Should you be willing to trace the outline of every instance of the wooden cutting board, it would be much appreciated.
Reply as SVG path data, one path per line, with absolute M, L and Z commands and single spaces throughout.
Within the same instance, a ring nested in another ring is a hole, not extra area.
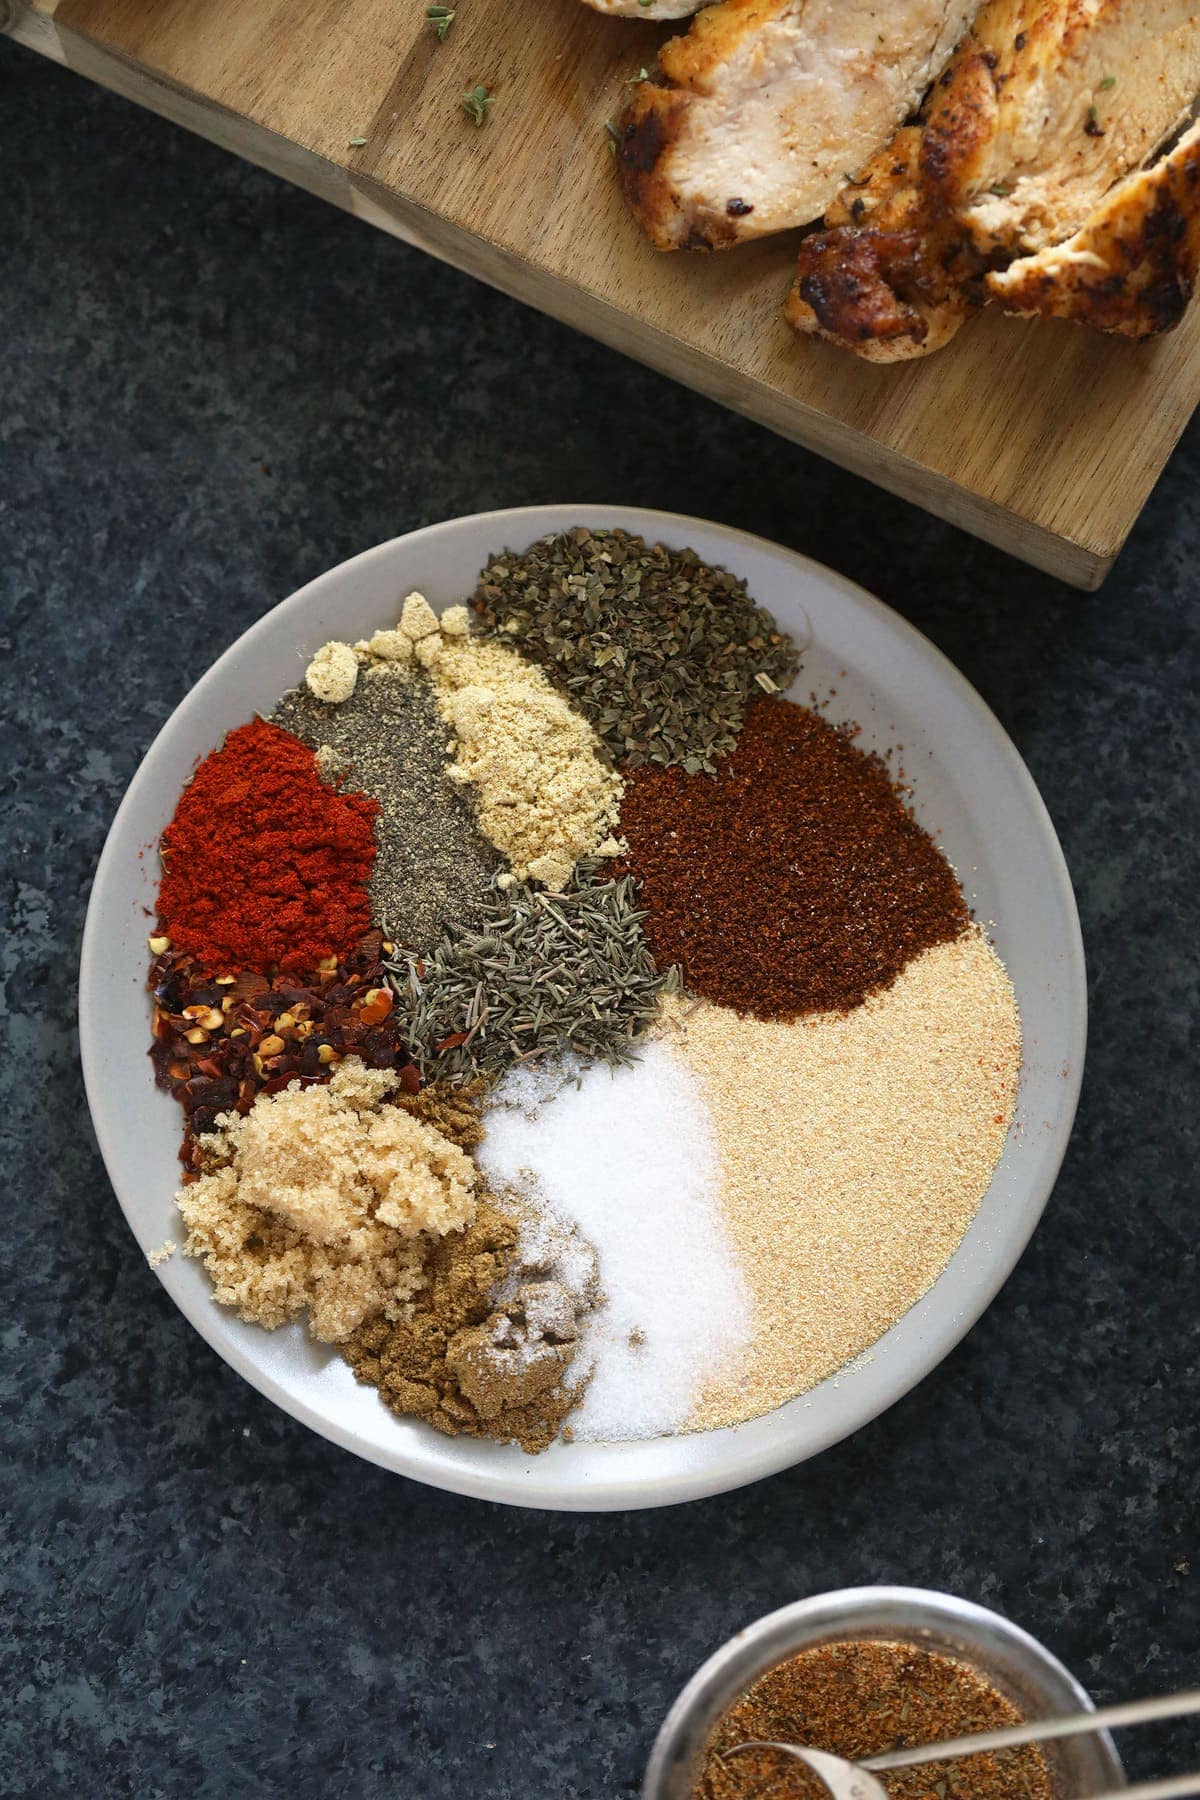
M 795 249 L 787 237 L 710 257 L 653 252 L 626 213 L 616 187 L 604 123 L 619 111 L 623 83 L 652 60 L 665 29 L 599 16 L 575 0 L 462 0 L 444 45 L 425 22 L 425 0 L 0 0 L 0 21 L 21 42 L 660 370 L 1079 587 L 1100 584 L 1200 397 L 1200 306 L 1177 333 L 1149 345 L 1129 345 L 1066 325 L 981 317 L 930 360 L 889 370 L 861 364 L 828 346 L 797 341 L 779 318 Z M 476 129 L 460 106 L 460 95 L 480 82 L 496 95 L 486 125 Z

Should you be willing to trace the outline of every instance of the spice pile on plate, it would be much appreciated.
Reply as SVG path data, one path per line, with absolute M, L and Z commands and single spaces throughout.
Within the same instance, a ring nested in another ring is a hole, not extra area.
M 1014 1107 L 1021 1035 L 1012 987 L 941 853 L 881 760 L 857 748 L 854 731 L 784 697 L 798 671 L 798 648 L 730 573 L 625 533 L 575 529 L 490 561 L 471 600 L 441 612 L 413 593 L 370 639 L 319 646 L 300 686 L 226 737 L 196 769 L 161 840 L 162 875 L 150 973 L 155 1079 L 182 1104 L 185 1250 L 208 1270 L 216 1301 L 266 1330 L 301 1321 L 399 1416 L 539 1451 L 561 1436 L 604 1441 L 734 1425 L 789 1400 L 860 1355 L 936 1281 L 973 1218 L 1001 1154 Z

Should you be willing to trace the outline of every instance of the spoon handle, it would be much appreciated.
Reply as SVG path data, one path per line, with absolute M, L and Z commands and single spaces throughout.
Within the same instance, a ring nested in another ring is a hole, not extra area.
M 893 1770 L 968 1755 L 1118 1727 L 1200 1713 L 1200 1688 L 1171 1695 L 1124 1703 L 1066 1717 L 1026 1722 L 1015 1726 L 866 1758 L 859 1766 L 872 1771 Z M 1200 1787 L 1165 1788 L 1151 1784 L 1145 1794 L 1190 1793 L 1200 1792 Z M 1178 1779 L 1196 1783 L 1196 1775 Z M 1126 1790 L 1133 1795 L 1144 1790 Z
M 1139 1784 L 1102 1797 L 1101 1800 L 1175 1800 L 1175 1797 L 1200 1795 L 1200 1770 L 1189 1775 L 1171 1777 Z

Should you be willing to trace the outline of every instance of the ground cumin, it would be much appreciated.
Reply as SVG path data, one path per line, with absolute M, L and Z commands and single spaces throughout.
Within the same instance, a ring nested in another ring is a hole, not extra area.
M 711 1737 L 693 1800 L 829 1800 L 823 1784 L 794 1759 L 768 1749 L 729 1754 L 733 1746 L 752 1740 L 795 1743 L 858 1761 L 887 1750 L 931 1743 L 1021 1722 L 1017 1708 L 970 1667 L 953 1658 L 904 1643 L 860 1640 L 821 1645 L 798 1653 L 760 1677 L 720 1720 Z M 1042 1751 L 1032 1746 L 881 1774 L 879 1778 L 892 1800 L 1052 1800 L 1054 1788 Z
M 467 1230 L 447 1236 L 432 1247 L 424 1268 L 424 1284 L 403 1317 L 390 1321 L 379 1317 L 361 1326 L 339 1347 L 360 1382 L 377 1387 L 385 1404 L 398 1415 L 420 1418 L 447 1435 L 467 1435 L 517 1443 L 527 1452 L 538 1453 L 556 1439 L 582 1388 L 567 1378 L 577 1348 L 576 1315 L 586 1299 L 552 1280 L 521 1280 L 521 1218 L 481 1189 L 474 1222 Z
M 719 762 L 716 774 L 688 774 L 676 767 L 645 767 L 628 773 L 620 822 L 649 915 L 642 926 L 658 965 L 680 964 L 689 989 L 709 999 L 760 1018 L 795 1018 L 811 1012 L 848 1010 L 891 983 L 915 954 L 965 932 L 970 918 L 955 876 L 945 856 L 909 812 L 883 761 L 858 749 L 845 732 L 810 710 L 777 698 L 753 702 L 734 753 Z
M 399 1093 L 394 1103 L 423 1123 L 430 1126 L 463 1151 L 470 1153 L 482 1142 L 485 1133 L 479 1111 L 489 1086 L 484 1080 L 478 1079 L 458 1086 L 440 1081 L 427 1086 L 415 1094 Z

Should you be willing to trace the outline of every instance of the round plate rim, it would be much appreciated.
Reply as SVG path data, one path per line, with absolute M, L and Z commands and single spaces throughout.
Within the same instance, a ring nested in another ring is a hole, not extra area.
M 215 681 L 258 635 L 274 630 L 281 615 L 301 608 L 317 585 L 393 554 L 399 545 L 430 544 L 465 527 L 528 532 L 528 541 L 570 523 L 617 527 L 648 537 L 692 529 L 784 559 L 838 590 L 846 600 L 883 620 L 925 656 L 937 680 L 964 701 L 1019 788 L 1039 830 L 1050 876 L 1067 926 L 1063 978 L 1070 1011 L 1070 1044 L 1057 1141 L 1022 1230 L 1012 1233 L 967 1302 L 891 1384 L 883 1401 L 849 1401 L 837 1421 L 799 1447 L 786 1437 L 739 1460 L 735 1452 L 721 1467 L 686 1470 L 654 1482 L 620 1477 L 585 1485 L 577 1492 L 541 1495 L 510 1473 L 416 1466 L 402 1448 L 392 1452 L 363 1441 L 357 1432 L 319 1414 L 232 1344 L 216 1342 L 206 1310 L 171 1292 L 172 1301 L 217 1354 L 258 1391 L 318 1434 L 380 1467 L 456 1494 L 535 1509 L 591 1512 L 644 1509 L 702 1499 L 750 1484 L 819 1454 L 859 1430 L 902 1398 L 955 1349 L 996 1297 L 1025 1249 L 1053 1191 L 1069 1141 L 1081 1087 L 1087 1032 L 1087 998 L 1084 950 L 1074 891 L 1060 841 L 1038 787 L 1006 730 L 969 681 L 923 632 L 869 591 L 817 560 L 765 537 L 698 516 L 630 505 L 544 504 L 467 513 L 398 534 L 328 568 L 262 614 L 214 660 L 172 710 L 148 746 L 113 817 L 93 880 L 81 942 L 78 1016 L 81 1065 L 92 1124 L 109 1180 L 136 1241 L 132 1197 L 112 1173 L 117 1164 L 111 1117 L 101 1098 L 101 1027 L 90 1001 L 103 953 L 101 912 L 104 892 L 113 871 L 121 829 L 136 806 L 161 742 L 199 686 Z

